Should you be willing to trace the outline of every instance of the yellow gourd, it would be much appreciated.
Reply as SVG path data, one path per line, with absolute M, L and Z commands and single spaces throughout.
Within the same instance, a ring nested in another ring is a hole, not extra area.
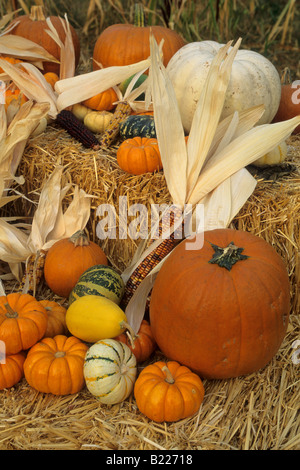
M 87 295 L 80 297 L 71 304 L 67 310 L 66 315 L 66 325 L 71 334 L 84 341 L 94 343 L 102 339 L 115 337 L 122 333 L 126 328 L 127 324 L 127 319 L 125 314 L 121 308 L 114 302 L 104 297 L 97 295 Z
M 113 115 L 111 112 L 107 111 L 92 111 L 88 113 L 87 113 L 85 117 L 84 118 L 84 125 L 93 132 L 96 133 L 103 133 L 109 123 Z
M 72 112 L 80 121 L 84 121 L 84 117 L 89 113 L 93 111 L 82 104 L 78 103 L 76 104 L 74 104 L 72 108 Z

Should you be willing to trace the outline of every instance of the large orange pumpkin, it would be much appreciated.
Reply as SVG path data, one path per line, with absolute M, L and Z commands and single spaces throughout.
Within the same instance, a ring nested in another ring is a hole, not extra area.
M 30 349 L 24 364 L 24 371 L 25 377 L 30 386 L 43 393 L 51 393 L 55 395 L 64 395 L 77 393 L 82 389 L 85 383 L 83 373 L 83 367 L 85 355 L 89 347 L 78 339 L 73 336 L 67 337 L 63 335 L 58 335 L 53 338 L 45 338 Z
M 11 387 L 18 383 L 24 375 L 24 371 L 23 367 L 25 359 L 25 355 L 24 352 L 20 352 L 20 353 L 8 356 L 6 356 L 4 361 L 0 360 L 0 390 Z
M 16 354 L 21 351 L 29 349 L 33 345 L 42 338 L 46 330 L 47 324 L 47 314 L 45 309 L 34 297 L 29 294 L 12 293 L 5 296 L 0 296 L 0 340 L 5 343 L 6 353 L 8 355 Z
M 150 319 L 152 331 L 158 346 L 167 357 L 188 366 L 203 377 L 212 378 L 229 378 L 252 373 L 266 366 L 279 349 L 285 335 L 288 323 L 290 304 L 290 285 L 286 268 L 282 259 L 272 247 L 261 238 L 247 232 L 229 229 L 218 229 L 205 232 L 203 246 L 199 234 L 193 239 L 187 239 L 177 246 L 163 265 L 157 277 L 152 291 L 150 303 Z
M 166 27 L 157 25 L 149 26 L 144 26 L 144 15 L 142 5 L 136 4 L 135 24 L 115 24 L 108 27 L 102 31 L 96 42 L 93 53 L 93 67 L 96 71 L 99 67 L 96 62 L 98 62 L 104 67 L 126 65 L 132 64 L 148 58 L 150 54 L 150 47 L 149 36 L 151 30 L 158 44 L 164 38 L 163 53 L 163 63 L 166 66 L 170 59 L 178 49 L 186 43 L 177 32 Z
M 89 268 L 97 264 L 104 265 L 108 264 L 107 257 L 99 245 L 89 240 L 85 232 L 80 230 L 74 234 L 69 238 L 61 239 L 54 243 L 47 253 L 44 268 L 44 274 L 45 280 L 49 288 L 56 294 L 62 297 L 69 297 L 70 293 L 75 286 L 81 275 Z
M 56 42 L 52 39 L 46 31 L 49 28 L 46 22 L 46 18 L 43 11 L 43 7 L 39 6 L 32 6 L 30 14 L 16 17 L 11 23 L 10 26 L 17 24 L 10 32 L 10 34 L 21 36 L 34 42 L 41 46 L 57 59 L 60 60 L 60 48 Z M 51 21 L 57 31 L 61 41 L 65 41 L 65 31 L 64 26 L 65 20 L 57 16 L 50 16 Z M 74 46 L 75 56 L 75 64 L 78 65 L 80 54 L 80 44 L 78 36 L 74 28 L 70 25 L 71 32 Z M 59 74 L 60 67 L 60 63 L 48 62 L 43 62 L 44 72 L 54 72 Z

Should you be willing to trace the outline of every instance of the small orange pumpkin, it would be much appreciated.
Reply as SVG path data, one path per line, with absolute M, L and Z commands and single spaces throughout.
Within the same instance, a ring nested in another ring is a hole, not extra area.
M 124 343 L 130 348 L 132 352 L 135 356 L 138 363 L 142 362 L 149 358 L 156 348 L 156 343 L 152 333 L 150 324 L 145 320 L 143 320 L 140 327 L 139 331 L 137 335 L 129 331 L 123 333 L 117 337 L 115 339 Z
M 8 62 L 13 65 L 19 63 L 23 62 L 19 59 L 12 57 L 8 57 L 0 56 L 0 58 Z M 5 72 L 3 70 L 0 66 L 0 72 L 1 74 Z
M 24 364 L 24 371 L 25 377 L 30 386 L 43 393 L 51 393 L 55 395 L 64 395 L 77 393 L 82 389 L 85 383 L 83 373 L 83 365 L 88 346 L 74 336 L 67 337 L 63 335 L 58 335 L 53 338 L 45 338 L 30 349 Z
M 114 104 L 118 99 L 118 97 L 114 89 L 110 88 L 82 102 L 83 105 L 91 109 L 98 111 L 109 111 L 115 108 L 116 104 Z
M 123 141 L 119 147 L 117 153 L 117 160 L 120 168 L 129 173 L 134 175 L 138 175 L 161 170 L 162 168 L 162 163 L 157 139 L 137 136 Z
M 204 397 L 204 386 L 199 376 L 194 373 L 188 368 L 174 361 L 167 362 L 159 361 L 145 367 L 140 374 L 135 383 L 134 390 L 134 394 L 138 408 L 142 413 L 150 419 L 158 423 L 165 422 L 174 422 L 186 418 L 195 414 L 199 409 Z
M 25 355 L 24 352 L 20 352 L 20 353 L 8 356 L 5 357 L 5 362 L 2 363 L 0 359 L 0 390 L 12 387 L 20 381 L 24 374 L 24 370 L 23 367 L 25 359 Z
M 40 302 L 45 309 L 48 315 L 48 319 L 46 333 L 45 331 L 44 337 L 53 337 L 60 334 L 67 335 L 68 331 L 66 324 L 66 308 L 62 306 L 57 302 L 49 300 L 40 300 Z
M 82 274 L 90 267 L 98 264 L 107 265 L 108 263 L 107 257 L 99 245 L 89 240 L 87 235 L 84 231 L 79 230 L 69 238 L 62 239 L 54 243 L 47 253 L 44 268 L 44 274 L 45 280 L 49 288 L 57 295 L 67 298 Z
M 5 296 L 0 296 L 0 338 L 5 344 L 7 355 L 16 354 L 23 350 L 27 350 L 43 337 L 47 326 L 47 314 L 45 308 L 41 305 L 39 301 L 29 294 L 12 293 Z
M 279 122 L 287 120 L 292 118 L 300 114 L 300 81 L 297 80 L 292 83 L 283 84 L 281 88 L 281 97 L 279 107 L 275 116 L 272 122 Z M 300 134 L 300 125 L 294 129 L 293 134 Z

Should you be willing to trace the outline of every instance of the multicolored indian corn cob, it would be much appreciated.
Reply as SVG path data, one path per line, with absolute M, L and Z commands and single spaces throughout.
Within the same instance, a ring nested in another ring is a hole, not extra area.
M 122 308 L 126 308 L 126 307 L 137 288 L 143 280 L 162 259 L 170 253 L 173 249 L 182 239 L 182 232 L 183 220 L 181 226 L 166 238 L 164 238 L 158 247 L 157 247 L 145 257 L 133 272 L 127 282 L 122 300 Z M 158 238 L 173 226 L 177 221 L 182 219 L 182 210 L 176 206 L 171 206 L 167 212 L 165 212 L 154 238 L 154 237 L 150 240 L 150 244 Z M 181 234 L 181 237 L 177 234 Z
M 20 284 L 19 290 L 23 293 L 29 293 L 35 296 L 37 288 L 43 276 L 44 270 L 45 257 L 47 252 L 45 250 L 41 250 L 36 253 L 34 253 L 27 258 L 25 266 L 25 270 Z
M 100 142 L 101 147 L 105 147 L 108 148 L 117 136 L 119 132 L 119 125 L 126 117 L 130 115 L 132 109 L 129 103 L 125 101 L 118 103 L 111 120 L 101 137 Z
M 69 133 L 69 134 L 80 142 L 87 148 L 91 148 L 94 150 L 99 150 L 100 146 L 99 142 L 94 133 L 89 130 L 71 111 L 67 110 L 63 110 L 56 116 L 56 122 Z

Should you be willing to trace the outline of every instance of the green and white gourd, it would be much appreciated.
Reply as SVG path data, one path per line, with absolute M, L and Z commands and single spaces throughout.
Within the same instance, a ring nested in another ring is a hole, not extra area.
M 123 296 L 125 287 L 122 277 L 111 267 L 106 265 L 95 265 L 85 271 L 80 277 L 77 283 L 71 292 L 69 298 L 69 305 L 71 305 L 75 300 L 84 295 L 99 295 L 107 298 L 119 305 Z
M 228 87 L 221 120 L 236 111 L 242 111 L 257 105 L 265 104 L 265 111 L 258 124 L 270 123 L 278 110 L 281 94 L 281 86 L 279 73 L 273 64 L 266 57 L 254 51 L 239 49 L 233 62 L 230 81 Z M 176 52 L 169 62 L 166 69 L 172 83 L 178 103 L 183 125 L 186 132 L 189 133 L 194 113 L 202 91 L 212 60 L 223 45 L 210 40 L 188 43 Z
M 97 398 L 103 404 L 111 405 L 119 403 L 125 400 L 132 393 L 137 373 L 137 364 L 135 356 L 127 345 L 116 340 L 112 339 L 106 339 L 97 342 L 90 347 L 86 354 L 83 370 L 86 385 L 91 394 Z
M 120 137 L 124 140 L 139 136 L 139 137 L 156 138 L 156 132 L 154 118 L 152 115 L 129 115 L 125 120 L 121 122 L 119 127 Z

